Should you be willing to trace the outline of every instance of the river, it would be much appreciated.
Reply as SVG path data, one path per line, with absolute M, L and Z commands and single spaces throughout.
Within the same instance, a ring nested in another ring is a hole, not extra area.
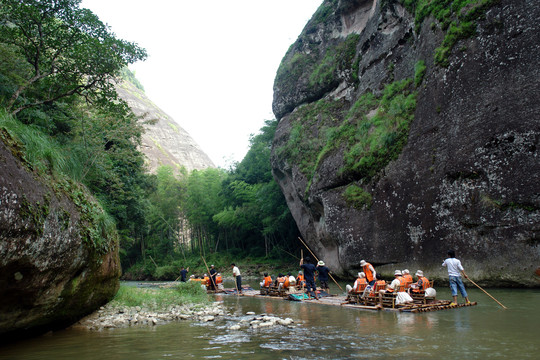
M 240 297 L 232 295 L 217 295 L 216 299 L 223 302 L 231 315 L 208 323 L 181 321 L 153 327 L 124 328 L 95 332 L 80 330 L 65 330 L 0 348 L 0 359 L 49 360 L 74 359 L 78 360 L 95 359 L 111 360 L 122 359 L 250 359 L 385 359 L 389 358 L 420 359 L 540 359 L 540 342 L 538 334 L 540 327 L 540 290 L 487 289 L 490 293 L 509 309 L 504 310 L 479 290 L 468 288 L 471 301 L 479 301 L 477 306 L 419 314 L 365 311 L 331 306 L 271 299 Z M 238 322 L 238 316 L 252 318 L 244 314 L 249 311 L 293 318 L 297 326 L 290 328 L 282 326 L 241 331 L 232 331 L 228 328 Z M 449 289 L 437 288 L 439 299 L 450 299 Z

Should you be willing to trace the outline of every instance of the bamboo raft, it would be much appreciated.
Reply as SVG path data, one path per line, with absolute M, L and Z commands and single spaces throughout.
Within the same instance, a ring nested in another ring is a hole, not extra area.
M 445 310 L 473 306 L 477 305 L 477 302 L 466 303 L 451 305 L 451 301 L 447 300 L 438 300 L 434 298 L 424 298 L 422 294 L 413 295 L 413 302 L 409 303 L 396 305 L 395 300 L 395 294 L 384 294 L 381 306 L 378 296 L 369 296 L 361 301 L 359 301 L 359 295 L 346 296 L 340 295 L 332 295 L 328 294 L 325 296 L 318 289 L 318 293 L 322 296 L 317 300 L 300 291 L 294 292 L 293 293 L 285 291 L 278 292 L 271 289 L 265 289 L 261 292 L 260 290 L 244 290 L 240 296 L 263 298 L 269 298 L 291 300 L 291 294 L 299 298 L 294 300 L 303 302 L 307 304 L 314 304 L 337 306 L 362 310 L 399 312 L 418 313 Z M 235 289 L 226 289 L 225 292 L 229 294 L 236 294 Z

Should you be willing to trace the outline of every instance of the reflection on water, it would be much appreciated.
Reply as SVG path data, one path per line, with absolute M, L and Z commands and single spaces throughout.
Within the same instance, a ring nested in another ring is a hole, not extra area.
M 362 311 L 354 309 L 300 302 L 221 295 L 215 298 L 224 303 L 231 315 L 210 323 L 177 322 L 151 328 L 132 328 L 93 332 L 69 330 L 8 346 L 0 349 L 0 359 L 75 359 L 80 360 L 102 358 L 109 360 L 130 358 L 130 360 L 167 358 L 178 359 L 322 359 L 378 359 L 394 358 L 417 359 L 447 358 L 470 359 L 499 358 L 538 358 L 539 350 L 536 332 L 540 321 L 540 313 L 537 306 L 540 302 L 540 290 L 513 290 L 493 289 L 489 292 L 510 309 L 504 310 L 476 289 L 468 289 L 472 299 L 480 301 L 479 306 L 418 314 Z M 249 321 L 253 317 L 245 315 L 249 311 L 293 318 L 297 326 L 290 328 L 282 326 L 236 331 L 229 329 L 240 320 Z M 450 298 L 448 289 L 438 289 L 439 298 Z

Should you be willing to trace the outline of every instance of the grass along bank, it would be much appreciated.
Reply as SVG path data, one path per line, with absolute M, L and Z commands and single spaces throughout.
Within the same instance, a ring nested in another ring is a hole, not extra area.
M 153 310 L 164 309 L 172 305 L 209 305 L 211 302 L 205 290 L 201 288 L 200 283 L 190 282 L 184 283 L 180 282 L 170 288 L 139 288 L 125 285 L 121 285 L 119 290 L 111 302 L 110 306 L 145 307 Z
M 200 284 L 189 283 L 180 283 L 170 288 L 140 288 L 122 285 L 113 300 L 92 314 L 76 323 L 72 328 L 80 328 L 88 330 L 98 330 L 136 326 L 153 326 L 179 320 L 214 321 L 216 317 L 226 315 L 221 305 L 212 301 Z

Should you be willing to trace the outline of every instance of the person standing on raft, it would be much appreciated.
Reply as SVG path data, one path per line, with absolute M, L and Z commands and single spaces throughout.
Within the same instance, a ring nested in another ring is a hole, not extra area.
M 369 263 L 364 260 L 361 260 L 360 265 L 363 269 L 364 274 L 365 272 L 366 279 L 368 283 L 370 286 L 374 286 L 375 283 L 377 279 L 376 274 L 376 272 L 373 266 Z
M 187 275 L 189 271 L 189 266 L 186 270 L 185 267 L 182 267 L 180 273 L 180 277 L 181 277 L 180 281 L 182 282 L 186 282 L 187 280 Z
M 236 288 L 239 294 L 242 294 L 242 284 L 241 275 L 239 269 L 234 263 L 231 264 L 232 268 L 232 272 L 235 279 L 236 284 Z
M 321 260 L 320 260 L 317 265 L 318 277 L 320 283 L 320 287 L 326 290 L 327 292 L 329 288 L 328 284 L 328 280 L 330 271 L 330 269 L 324 265 L 326 264 Z
M 304 264 L 304 260 L 303 257 L 300 261 L 300 266 L 303 270 L 306 284 L 306 291 L 309 295 L 311 293 L 311 289 L 313 289 L 314 296 L 316 300 L 319 300 L 319 298 L 316 291 L 315 281 L 314 277 L 316 269 L 315 265 L 311 264 L 310 261 L 310 257 L 305 257 L 306 264 Z
M 447 267 L 449 278 L 450 286 L 452 294 L 453 300 L 450 305 L 457 305 L 457 290 L 459 290 L 462 296 L 465 300 L 468 305 L 470 303 L 465 287 L 461 278 L 461 274 L 466 278 L 468 278 L 460 261 L 455 258 L 455 250 L 451 250 L 447 252 L 448 256 L 441 265 Z
M 216 290 L 217 286 L 216 285 L 216 280 L 217 270 L 216 270 L 214 265 L 212 263 L 210 271 L 210 283 L 209 283 L 211 291 L 212 290 Z

